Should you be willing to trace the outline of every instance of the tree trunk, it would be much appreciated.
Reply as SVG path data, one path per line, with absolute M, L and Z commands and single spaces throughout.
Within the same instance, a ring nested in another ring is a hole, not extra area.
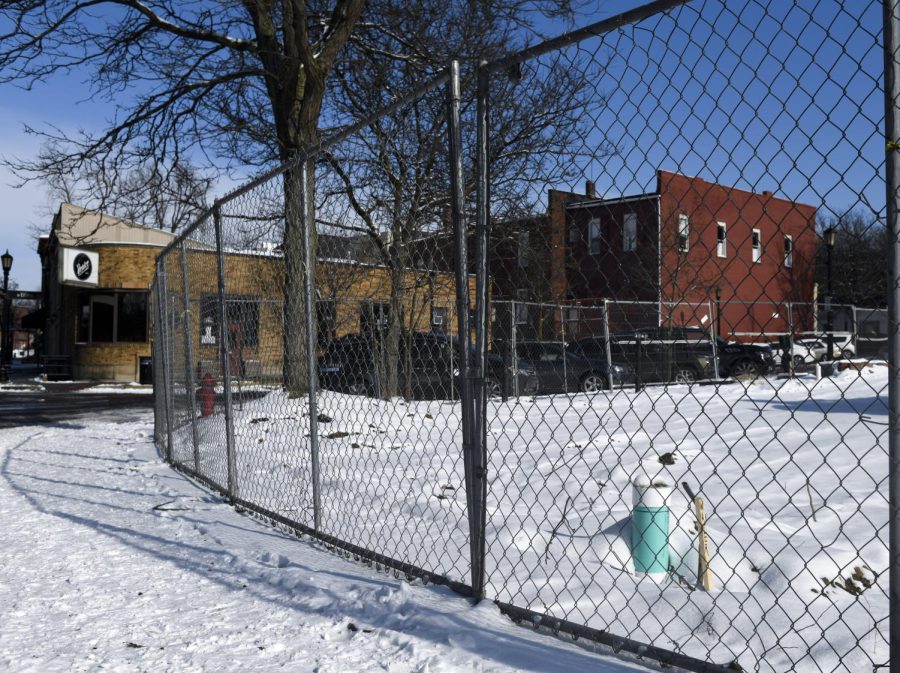
M 283 246 L 284 262 L 283 347 L 284 358 L 283 369 L 283 383 L 288 394 L 294 398 L 308 393 L 312 378 L 317 373 L 308 371 L 307 346 L 308 339 L 315 344 L 315 320 L 313 324 L 313 334 L 307 335 L 307 310 L 314 311 L 314 306 L 307 307 L 306 294 L 306 280 L 314 281 L 316 250 L 314 191 L 315 181 L 312 160 L 307 165 L 307 192 L 311 197 L 308 203 L 304 203 L 303 192 L 303 172 L 300 166 L 296 166 L 284 173 L 285 223 Z M 307 268 L 304 229 L 309 222 L 309 243 L 311 250 L 312 268 Z

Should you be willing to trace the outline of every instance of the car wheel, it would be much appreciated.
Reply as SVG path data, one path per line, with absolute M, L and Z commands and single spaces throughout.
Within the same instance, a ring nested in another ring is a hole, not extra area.
M 731 374 L 734 378 L 745 376 L 749 376 L 756 377 L 760 375 L 760 369 L 758 365 L 751 360 L 741 360 L 733 365 L 731 369 Z
M 581 391 L 585 393 L 594 393 L 602 391 L 607 387 L 607 383 L 603 377 L 596 373 L 589 373 L 581 379 L 580 386 Z
M 855 357 L 855 352 L 849 349 L 845 349 L 841 351 L 841 355 L 843 359 L 851 359 Z
M 793 362 L 795 367 L 803 366 L 804 362 L 804 357 L 800 355 L 794 355 L 793 358 Z
M 485 392 L 488 399 L 500 397 L 502 396 L 502 387 L 499 381 L 496 378 L 488 376 L 485 380 L 484 384 L 485 388 Z
M 686 367 L 675 371 L 674 376 L 674 382 L 680 384 L 694 384 L 697 380 L 697 375 L 694 369 Z
M 366 396 L 370 395 L 370 389 L 368 385 L 365 381 L 354 381 L 347 385 L 347 392 L 352 395 Z

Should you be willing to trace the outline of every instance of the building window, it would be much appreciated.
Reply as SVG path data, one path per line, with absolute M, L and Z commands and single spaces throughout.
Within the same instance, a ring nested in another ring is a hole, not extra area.
M 117 292 L 108 294 L 86 293 L 79 295 L 77 313 L 76 340 L 81 343 L 141 343 L 147 341 L 148 331 L 148 292 Z
M 726 223 L 719 221 L 717 224 L 717 253 L 718 257 L 723 258 L 727 257 L 727 234 Z
M 516 294 L 519 301 L 516 305 L 515 316 L 516 324 L 524 324 L 528 323 L 529 315 L 529 305 L 526 303 L 530 296 L 528 289 L 517 289 Z
M 370 301 L 362 301 L 360 307 L 360 329 L 363 334 L 374 332 L 382 334 L 387 330 L 390 317 L 390 304 L 386 303 L 378 303 Z
M 439 307 L 432 305 L 431 310 L 431 326 L 432 332 L 440 334 L 446 334 L 446 329 L 447 307 Z M 474 326 L 471 322 L 469 326 Z
M 574 246 L 579 242 L 581 238 L 581 234 L 579 229 L 576 225 L 572 225 L 568 231 L 568 241 L 570 245 Z
M 689 245 L 690 225 L 688 215 L 681 213 L 678 217 L 678 232 L 677 236 L 678 252 L 687 252 L 689 249 Z
M 761 234 L 759 229 L 752 229 L 752 263 L 760 263 L 762 258 L 762 253 Z
M 623 251 L 635 251 L 637 246 L 637 217 L 635 213 L 630 213 L 623 216 Z
M 225 295 L 225 316 L 228 327 L 231 347 L 238 349 L 248 346 L 259 346 L 259 302 L 257 298 L 237 295 Z M 215 344 L 220 333 L 218 295 L 201 295 L 201 343 Z
M 589 223 L 588 237 L 589 253 L 595 255 L 601 253 L 601 223 L 599 219 L 591 219 Z
M 786 235 L 784 238 L 784 266 L 790 269 L 793 265 L 793 256 L 794 246 L 792 236 Z
M 529 263 L 529 231 L 518 233 L 518 266 L 524 269 L 528 267 Z

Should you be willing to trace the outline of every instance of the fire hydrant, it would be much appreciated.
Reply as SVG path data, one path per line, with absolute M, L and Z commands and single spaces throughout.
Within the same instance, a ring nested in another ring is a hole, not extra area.
M 215 381 L 208 371 L 202 378 L 200 387 L 198 393 L 201 409 L 201 416 L 206 417 L 212 415 L 214 411 L 215 393 L 214 387 Z

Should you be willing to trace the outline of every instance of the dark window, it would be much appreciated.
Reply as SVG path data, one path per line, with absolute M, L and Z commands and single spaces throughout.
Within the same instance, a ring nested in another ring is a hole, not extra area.
M 91 297 L 91 331 L 90 342 L 114 342 L 115 324 L 116 301 L 114 295 L 95 295 Z
M 230 330 L 229 334 L 234 342 L 231 346 L 257 346 L 259 341 L 259 303 L 256 298 L 233 295 L 225 295 L 226 322 Z M 217 342 L 220 333 L 219 324 L 219 308 L 217 295 L 202 295 L 200 305 L 201 314 L 200 319 L 201 343 L 211 345 Z
M 431 311 L 431 328 L 433 332 L 441 334 L 446 334 L 447 327 L 446 323 L 447 315 L 447 307 L 440 307 L 432 306 Z M 474 325 L 470 325 L 470 327 L 474 327 Z
M 120 292 L 111 294 L 85 293 L 78 295 L 77 313 L 76 340 L 82 343 L 146 342 L 148 334 L 148 294 L 144 292 Z
M 369 301 L 363 301 L 360 306 L 360 329 L 363 334 L 375 332 L 380 333 L 384 333 L 387 328 L 390 316 L 390 305 L 386 303 L 377 303 Z
M 232 346 L 257 346 L 259 342 L 259 302 L 255 299 L 226 296 L 226 319 L 233 341 Z
M 589 223 L 588 237 L 589 239 L 589 250 L 591 254 L 599 254 L 602 249 L 602 233 L 600 220 L 596 219 L 592 219 Z
M 91 314 L 90 309 L 90 294 L 83 293 L 78 295 L 78 301 L 77 330 L 76 341 L 80 343 L 87 343 L 90 339 L 90 318 Z
M 147 293 L 142 293 L 118 293 L 117 341 L 122 342 L 138 343 L 147 341 Z

